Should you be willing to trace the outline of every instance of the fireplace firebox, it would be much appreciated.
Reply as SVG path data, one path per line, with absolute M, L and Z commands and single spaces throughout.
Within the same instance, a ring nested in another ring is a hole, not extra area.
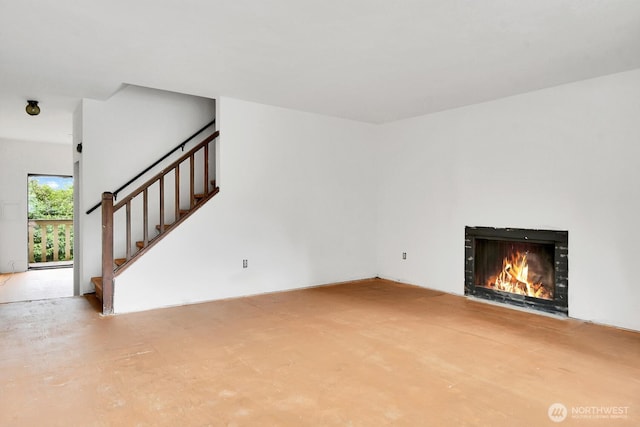
M 465 227 L 465 294 L 491 301 L 568 316 L 568 231 L 563 231 L 481 227 Z

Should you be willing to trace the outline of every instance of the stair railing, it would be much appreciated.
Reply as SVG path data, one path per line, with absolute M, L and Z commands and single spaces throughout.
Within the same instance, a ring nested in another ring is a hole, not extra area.
M 188 143 L 208 128 L 215 124 L 215 118 L 197 131 L 154 162 L 142 171 L 128 181 L 117 189 L 111 192 L 116 200 L 118 195 L 122 190 L 130 185 L 152 169 L 166 159 L 172 154 L 179 149 L 184 150 L 187 143 Z M 102 202 L 98 202 L 98 203 L 88 210 L 87 209 L 86 214 L 90 214 L 100 206 Z
M 209 167 L 209 159 L 210 147 L 219 135 L 219 131 L 216 131 L 179 158 L 163 169 L 116 204 L 114 204 L 114 194 L 110 192 L 103 193 L 101 202 L 98 206 L 102 205 L 102 276 L 103 314 L 113 314 L 113 283 L 115 275 L 127 267 L 132 261 L 145 252 L 162 238 L 165 234 L 187 218 L 194 212 L 196 207 L 201 205 L 220 191 L 215 182 L 215 176 L 210 182 Z M 124 262 L 114 268 L 114 217 L 123 207 L 125 211 L 125 257 Z M 149 237 L 149 197 L 150 187 L 157 184 L 159 188 L 158 200 L 159 204 L 159 223 L 156 227 L 158 234 L 153 237 Z M 142 195 L 142 240 L 136 243 L 136 250 L 132 252 L 132 204 Z M 189 168 L 189 187 L 188 209 L 181 209 L 181 188 L 180 171 L 183 164 Z M 174 173 L 174 185 L 173 206 L 167 211 L 165 204 L 165 176 Z M 202 161 L 202 193 L 197 193 L 195 176 L 196 164 L 196 158 Z M 167 212 L 172 214 L 174 221 L 170 226 L 166 223 L 165 216 Z

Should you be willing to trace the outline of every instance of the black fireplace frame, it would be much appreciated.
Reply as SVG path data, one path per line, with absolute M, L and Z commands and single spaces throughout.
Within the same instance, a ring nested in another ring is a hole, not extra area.
M 471 296 L 505 304 L 537 310 L 560 315 L 568 316 L 568 231 L 543 230 L 531 229 L 482 227 L 465 226 L 465 295 Z M 549 244 L 554 244 L 554 261 L 555 281 L 554 300 L 548 300 L 491 289 L 475 284 L 475 247 L 477 238 L 491 240 Z

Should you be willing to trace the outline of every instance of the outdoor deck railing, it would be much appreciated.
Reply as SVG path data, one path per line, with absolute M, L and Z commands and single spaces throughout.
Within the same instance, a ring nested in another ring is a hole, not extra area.
M 28 233 L 28 249 L 29 263 L 40 262 L 42 263 L 47 262 L 70 261 L 73 259 L 73 240 L 72 236 L 73 226 L 73 220 L 47 220 L 29 220 Z

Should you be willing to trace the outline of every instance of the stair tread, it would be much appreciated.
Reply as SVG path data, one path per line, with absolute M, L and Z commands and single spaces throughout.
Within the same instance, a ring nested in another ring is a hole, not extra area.
M 126 262 L 126 258 L 116 258 L 115 260 L 114 258 L 114 263 L 116 266 L 120 266 L 124 264 Z
M 166 231 L 175 225 L 173 224 L 165 224 L 164 227 L 165 231 Z M 156 225 L 156 228 L 159 232 L 160 228 L 160 225 L 158 225 L 160 224 Z
M 93 277 L 92 276 L 91 281 L 94 285 L 96 293 L 96 297 L 100 300 L 102 301 L 103 292 L 102 289 L 103 288 L 102 283 L 102 277 Z
M 213 186 L 213 189 L 205 193 L 195 193 L 194 196 L 195 199 L 201 199 L 206 197 L 212 194 L 212 193 L 216 194 L 219 190 L 219 186 L 218 188 L 215 184 L 215 180 L 210 182 Z

